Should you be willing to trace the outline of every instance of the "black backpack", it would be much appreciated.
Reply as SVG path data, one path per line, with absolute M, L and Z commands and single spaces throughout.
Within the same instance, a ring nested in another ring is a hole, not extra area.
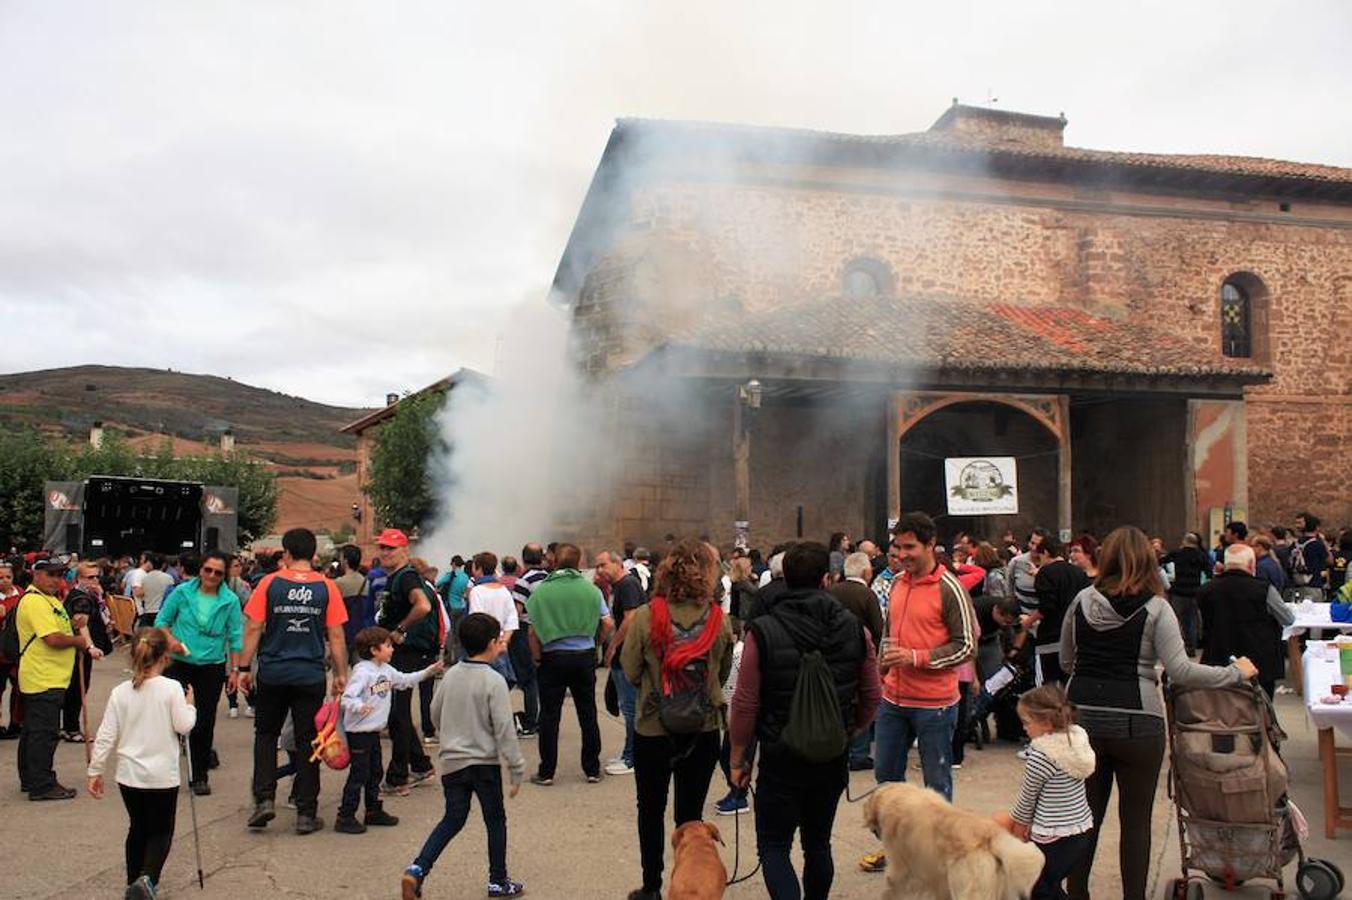
M 703 731 L 708 715 L 714 709 L 709 692 L 709 654 L 691 660 L 680 669 L 666 677 L 659 674 L 657 690 L 658 716 L 660 723 L 668 734 L 677 735 L 697 734 Z M 700 638 L 704 630 L 711 625 L 711 609 L 720 608 L 712 604 L 689 629 L 683 629 L 673 621 L 671 648 Z
M 1290 559 L 1292 578 L 1296 584 L 1304 586 L 1309 584 L 1315 573 L 1311 571 L 1309 562 L 1305 555 L 1305 548 L 1320 538 L 1314 537 L 1293 545 Z
M 17 622 L 19 610 L 23 597 L 6 617 L 0 630 L 0 660 L 12 664 L 17 664 L 23 654 L 36 638 L 36 634 L 32 635 L 20 648 Z
M 844 724 L 843 715 L 833 675 L 825 657 L 818 649 L 802 653 L 801 661 L 789 707 L 787 721 L 780 735 L 781 744 L 803 760 L 812 763 L 824 763 L 841 757 L 848 747 L 849 737 Z

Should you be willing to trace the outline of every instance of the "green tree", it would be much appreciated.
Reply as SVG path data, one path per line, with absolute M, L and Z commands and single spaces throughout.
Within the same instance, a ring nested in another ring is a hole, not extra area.
M 416 529 L 431 518 L 437 511 L 428 465 L 433 455 L 446 452 L 446 445 L 436 426 L 435 420 L 446 398 L 442 392 L 418 395 L 407 395 L 400 401 L 393 414 L 380 428 L 374 439 L 371 455 L 370 474 L 364 489 L 382 525 L 407 530 Z
M 243 545 L 270 531 L 277 518 L 278 490 L 274 474 L 260 461 L 241 453 L 226 455 L 215 453 L 198 457 L 175 457 L 168 438 L 152 451 L 139 453 L 117 432 L 108 430 L 99 449 L 91 446 L 75 447 L 51 441 L 36 431 L 0 432 L 0 547 L 19 546 L 38 547 L 43 539 L 44 508 L 43 483 L 50 480 L 82 480 L 93 475 L 127 476 L 184 480 L 238 488 L 238 539 Z

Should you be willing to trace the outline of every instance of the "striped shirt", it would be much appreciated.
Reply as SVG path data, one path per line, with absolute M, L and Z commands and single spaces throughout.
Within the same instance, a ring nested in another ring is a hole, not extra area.
M 1048 843 L 1063 837 L 1076 835 L 1090 830 L 1093 826 L 1092 814 L 1087 803 L 1084 780 L 1074 777 L 1058 767 L 1051 757 L 1035 745 L 1030 745 L 1025 763 L 1024 781 L 1018 800 L 1011 812 L 1012 818 L 1021 823 L 1030 825 L 1031 837 L 1035 842 Z

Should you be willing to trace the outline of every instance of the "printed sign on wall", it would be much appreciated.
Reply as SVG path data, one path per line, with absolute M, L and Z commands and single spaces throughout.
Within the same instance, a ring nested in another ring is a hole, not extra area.
M 1014 514 L 1018 513 L 1017 474 L 1016 460 L 1012 457 L 986 457 L 982 458 L 945 458 L 945 480 L 947 492 L 947 510 L 950 515 L 995 515 Z

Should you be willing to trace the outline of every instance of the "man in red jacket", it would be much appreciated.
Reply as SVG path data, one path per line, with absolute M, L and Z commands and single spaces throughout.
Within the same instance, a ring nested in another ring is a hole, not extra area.
M 972 658 L 978 633 L 972 601 L 955 575 L 935 558 L 935 524 L 924 513 L 911 513 L 900 518 L 890 550 L 901 555 L 901 571 L 891 585 L 879 669 L 883 676 L 882 698 L 876 717 L 875 779 L 880 782 L 904 781 L 911 745 L 918 743 L 924 784 L 952 800 L 951 756 L 959 693 L 956 667 Z M 886 861 L 882 852 L 864 855 L 859 864 L 867 871 L 882 871 Z

